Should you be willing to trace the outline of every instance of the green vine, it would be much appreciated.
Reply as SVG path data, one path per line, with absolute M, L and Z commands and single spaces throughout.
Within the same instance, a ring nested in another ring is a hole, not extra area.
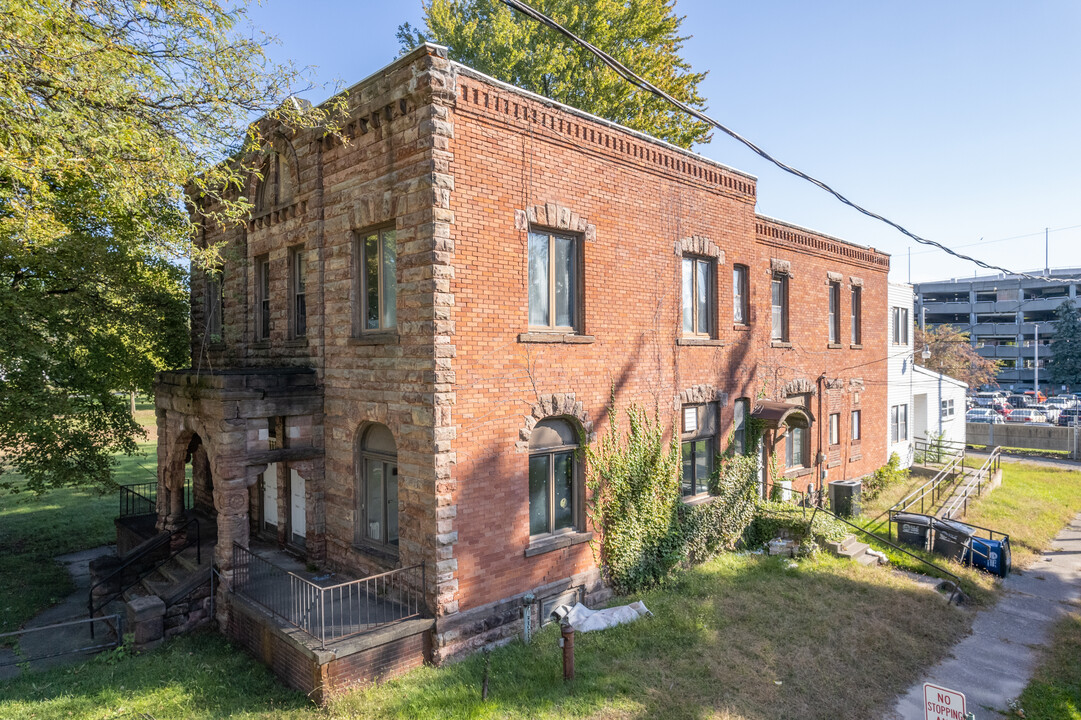
M 625 413 L 629 430 L 625 437 L 619 432 L 616 409 L 609 407 L 611 425 L 596 447 L 586 448 L 589 472 L 587 482 L 591 497 L 587 511 L 594 526 L 600 530 L 599 546 L 593 546 L 614 588 L 624 594 L 662 583 L 680 564 L 698 562 L 719 551 L 733 547 L 754 515 L 757 453 L 742 455 L 729 451 L 718 457 L 709 484 L 711 500 L 689 506 L 680 497 L 681 468 L 679 434 L 673 429 L 673 440 L 665 447 L 663 426 L 655 413 L 652 418 L 640 406 L 632 405 Z

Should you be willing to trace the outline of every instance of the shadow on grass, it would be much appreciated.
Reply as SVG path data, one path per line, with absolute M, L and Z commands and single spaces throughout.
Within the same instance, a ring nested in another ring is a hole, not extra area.
M 333 717 L 442 717 L 767 718 L 803 718 L 877 717 L 881 708 L 918 678 L 922 670 L 942 657 L 970 627 L 970 615 L 947 605 L 943 598 L 883 569 L 863 567 L 826 558 L 796 563 L 768 558 L 727 555 L 687 572 L 668 587 L 641 596 L 656 617 L 603 632 L 579 635 L 575 640 L 577 679 L 569 684 L 562 681 L 557 629 L 547 626 L 530 647 L 518 642 L 492 652 L 489 701 L 480 700 L 484 658 L 477 655 L 444 669 L 424 669 L 390 682 L 345 694 L 331 705 Z
M 239 716 L 273 719 L 313 718 L 324 716 L 303 695 L 282 687 L 267 669 L 231 646 L 219 634 L 208 632 L 174 639 L 155 652 L 125 657 L 105 654 L 80 665 L 24 675 L 0 685 L 0 716 L 8 720 L 28 720 L 32 718 L 79 718 L 152 717 L 158 720 L 222 720 Z

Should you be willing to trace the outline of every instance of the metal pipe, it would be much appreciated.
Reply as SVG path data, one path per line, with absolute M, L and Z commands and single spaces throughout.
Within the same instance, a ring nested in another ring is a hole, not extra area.
M 563 677 L 565 681 L 573 680 L 575 675 L 574 654 L 574 628 L 568 623 L 564 621 L 561 625 L 561 632 L 560 645 L 562 648 L 563 670 Z

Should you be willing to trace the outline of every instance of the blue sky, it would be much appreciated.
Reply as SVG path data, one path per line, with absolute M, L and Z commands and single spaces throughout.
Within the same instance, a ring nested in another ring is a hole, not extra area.
M 853 200 L 908 227 L 912 231 L 1014 271 L 1043 268 L 1044 228 L 1050 228 L 1050 266 L 1081 267 L 1081 56 L 1081 3 L 1068 0 L 1019 3 L 998 0 L 935 2 L 717 2 L 677 0 L 687 40 L 682 53 L 696 71 L 710 71 L 702 87 L 711 115 L 781 159 L 831 184 Z M 313 102 L 327 97 L 337 81 L 347 86 L 380 68 L 397 56 L 396 28 L 402 21 L 421 23 L 421 1 L 351 2 L 268 0 L 248 11 L 254 26 L 281 40 L 269 50 L 272 58 L 312 67 L 315 79 L 329 86 L 309 93 Z M 910 245 L 912 281 L 972 276 L 976 266 L 915 244 L 892 229 L 861 216 L 805 182 L 779 171 L 718 131 L 710 144 L 695 148 L 700 154 L 758 176 L 758 212 L 892 253 L 891 280 L 907 281 Z

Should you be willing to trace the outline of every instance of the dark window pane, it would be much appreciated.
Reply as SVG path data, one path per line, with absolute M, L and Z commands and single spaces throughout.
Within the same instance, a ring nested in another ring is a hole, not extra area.
M 397 466 L 387 464 L 385 468 L 386 476 L 386 495 L 387 499 L 386 508 L 387 536 L 386 540 L 389 544 L 398 545 L 398 471 Z
M 694 467 L 693 442 L 686 442 L 681 445 L 682 455 L 682 471 L 681 492 L 683 496 L 689 496 L 694 494 Z
M 548 236 L 532 232 L 529 237 L 529 324 L 535 326 L 549 326 L 549 263 Z
M 561 327 L 573 327 L 574 287 L 574 241 L 570 238 L 558 236 L 553 236 L 554 244 L 554 283 L 555 325 Z
M 306 336 L 306 296 L 302 294 L 296 296 L 295 309 L 295 314 L 296 336 L 301 337 Z
M 364 239 L 364 263 L 365 293 L 366 310 L 365 315 L 365 329 L 379 329 L 379 244 L 378 235 L 370 235 Z
M 549 519 L 548 488 L 550 459 L 549 455 L 530 456 L 529 463 L 529 501 L 530 535 L 544 534 L 549 532 Z
M 554 515 L 553 530 L 559 530 L 574 527 L 574 498 L 573 493 L 574 481 L 574 461 L 572 453 L 559 453 L 554 456 Z
M 697 316 L 697 326 L 696 331 L 700 334 L 707 334 L 709 331 L 709 311 L 708 307 L 709 301 L 709 263 L 702 261 L 696 261 L 696 274 Z
M 698 494 L 706 492 L 708 488 L 708 479 L 711 473 L 712 467 L 712 462 L 711 441 L 707 440 L 700 440 L 695 443 L 695 489 L 694 494 Z
M 367 459 L 366 486 L 366 523 L 367 537 L 378 542 L 384 542 L 383 511 L 384 496 L 383 492 L 384 480 L 384 462 L 374 459 Z

